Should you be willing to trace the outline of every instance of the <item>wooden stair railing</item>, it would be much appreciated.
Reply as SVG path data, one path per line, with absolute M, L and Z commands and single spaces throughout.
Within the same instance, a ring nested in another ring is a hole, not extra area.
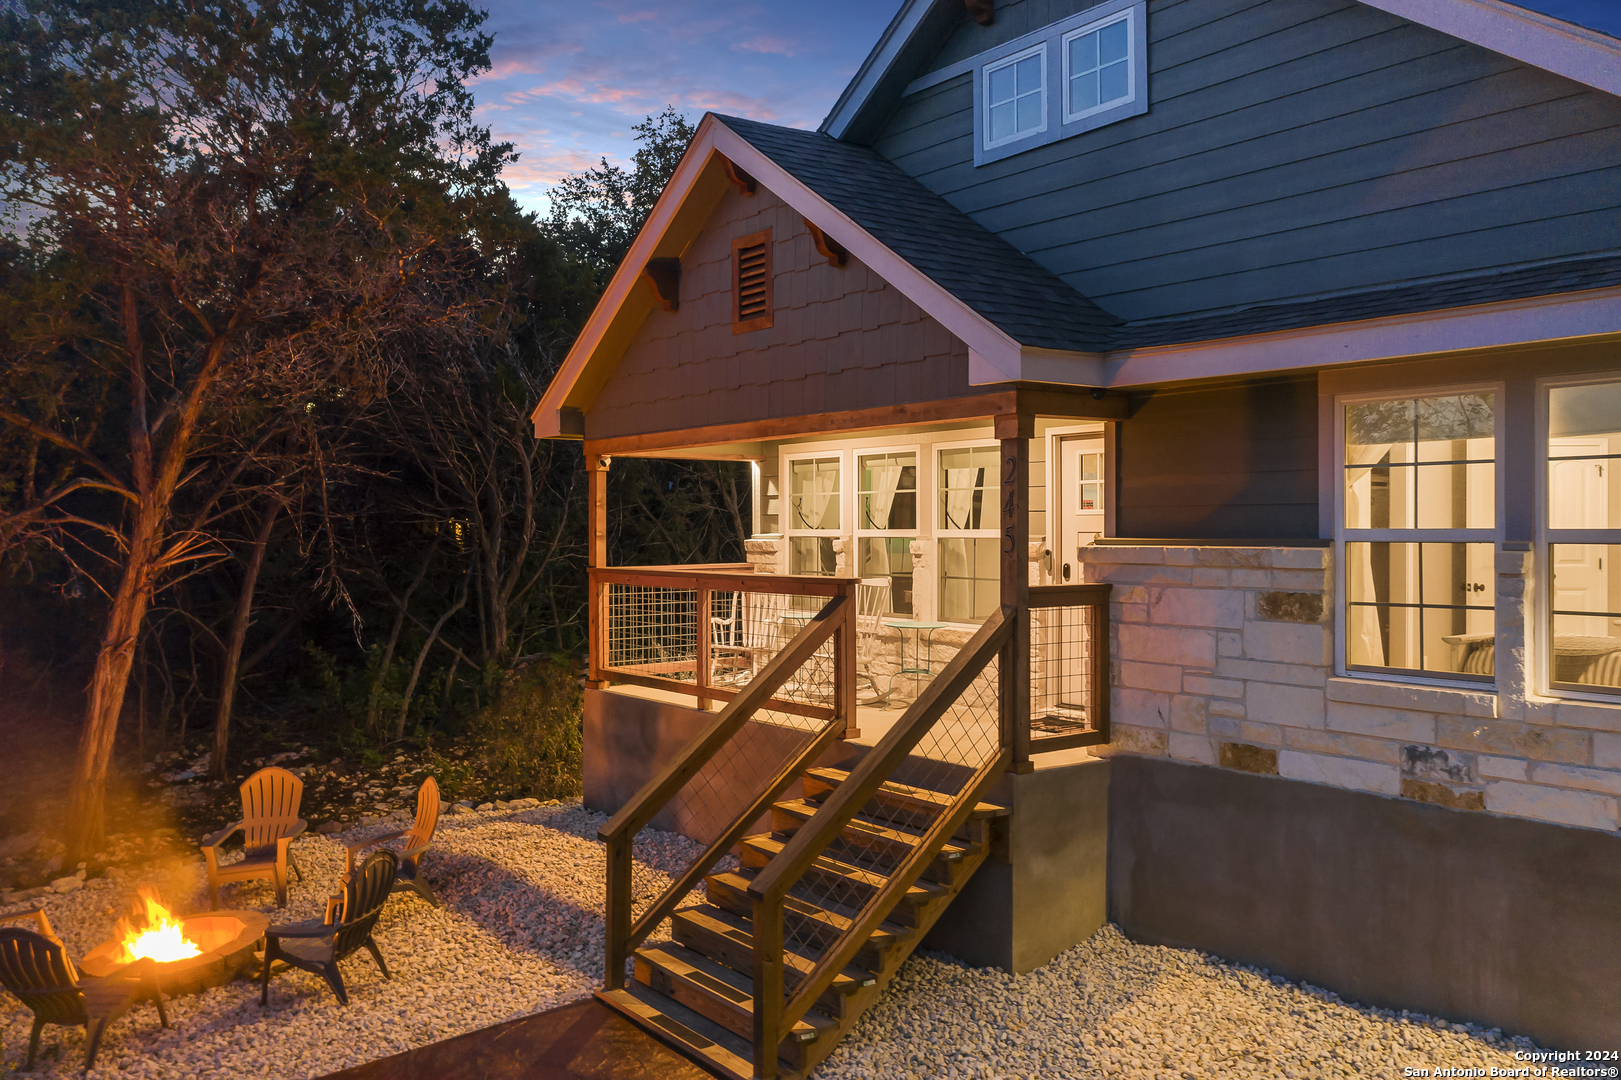
M 598 837 L 606 846 L 606 933 L 605 988 L 610 992 L 624 987 L 625 965 L 631 953 L 676 907 L 786 789 L 842 734 L 852 717 L 834 716 L 771 780 L 759 794 L 640 918 L 633 919 L 631 877 L 633 839 L 743 728 L 745 723 L 853 616 L 853 604 L 847 596 L 834 596 L 721 711 L 697 739 L 650 781 L 599 830 Z
M 598 996 L 654 1034 L 734 1080 L 809 1075 L 871 1004 L 990 853 L 994 823 L 1008 811 L 979 800 L 1011 760 L 1007 740 L 996 715 L 966 760 L 957 762 L 950 792 L 896 782 L 894 778 L 918 746 L 973 689 L 994 662 L 1000 680 L 1012 638 L 1013 610 L 1005 607 L 990 618 L 883 738 L 852 770 L 811 766 L 808 754 L 794 764 L 804 780 L 805 797 L 771 804 L 772 833 L 747 836 L 758 800 L 722 839 L 736 845 L 740 869 L 706 876 L 707 902 L 676 910 L 673 904 L 695 880 L 691 871 L 636 926 L 643 941 L 654 917 L 670 916 L 674 942 L 637 949 L 633 984 L 611 986 Z M 788 788 L 780 775 L 771 785 L 774 801 Z

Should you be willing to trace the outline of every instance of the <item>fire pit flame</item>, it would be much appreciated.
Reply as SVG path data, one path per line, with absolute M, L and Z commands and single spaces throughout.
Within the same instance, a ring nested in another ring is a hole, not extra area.
M 124 964 L 149 956 L 161 963 L 198 956 L 202 952 L 198 945 L 184 936 L 183 926 L 161 902 L 156 890 L 141 888 L 139 894 L 144 910 L 139 910 L 127 919 L 120 919 L 115 929 L 120 947 L 117 963 Z

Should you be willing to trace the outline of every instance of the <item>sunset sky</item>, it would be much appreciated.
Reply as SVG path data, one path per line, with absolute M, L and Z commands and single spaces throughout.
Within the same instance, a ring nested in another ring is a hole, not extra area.
M 517 146 L 522 159 L 506 171 L 507 182 L 522 205 L 543 210 L 545 189 L 560 177 L 595 165 L 602 156 L 624 164 L 635 148 L 630 126 L 671 103 L 695 121 L 708 109 L 793 126 L 816 127 L 898 8 L 900 0 L 823 0 L 817 4 L 723 0 L 540 0 L 484 0 L 490 14 L 487 28 L 496 34 L 492 71 L 474 85 L 480 121 Z
M 791 126 L 816 127 L 900 6 L 900 0 L 821 0 L 817 3 L 766 0 L 482 0 L 489 12 L 488 29 L 495 34 L 492 71 L 474 85 L 480 120 L 518 148 L 522 159 L 505 173 L 509 185 L 523 206 L 544 211 L 546 189 L 561 177 L 594 165 L 604 156 L 623 165 L 635 149 L 630 126 L 671 103 L 695 121 L 708 109 Z M 1525 6 L 1621 36 L 1621 0 L 1520 0 Z

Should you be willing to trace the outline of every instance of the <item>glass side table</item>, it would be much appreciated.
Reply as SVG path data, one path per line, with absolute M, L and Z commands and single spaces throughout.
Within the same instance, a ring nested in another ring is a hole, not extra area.
M 891 678 L 886 701 L 892 699 L 894 679 L 911 674 L 914 680 L 914 701 L 920 690 L 921 676 L 932 676 L 932 636 L 936 630 L 947 627 L 948 623 L 910 620 L 885 620 L 882 625 L 900 631 L 902 648 L 902 666 Z M 905 666 L 904 638 L 907 631 L 914 633 L 914 666 Z

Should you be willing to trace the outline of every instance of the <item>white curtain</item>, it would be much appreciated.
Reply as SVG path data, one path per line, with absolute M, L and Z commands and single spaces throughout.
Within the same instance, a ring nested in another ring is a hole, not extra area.
M 887 464 L 871 468 L 872 490 L 869 496 L 869 511 L 870 527 L 888 530 L 891 511 L 902 471 L 901 465 Z M 864 576 L 888 576 L 890 572 L 890 561 L 887 541 L 880 539 L 875 539 L 868 542 L 871 555 L 862 569 Z
M 802 489 L 797 498 L 798 514 L 807 529 L 820 529 L 837 493 L 839 475 L 837 467 L 827 469 L 818 464 L 813 466 L 808 492 Z
M 947 481 L 946 502 L 947 525 L 953 529 L 966 529 L 970 527 L 969 517 L 971 512 L 974 489 L 974 479 L 978 470 L 970 468 L 945 469 Z
M 1388 666 L 1389 662 L 1379 624 L 1378 609 L 1370 607 L 1355 607 L 1348 610 L 1347 627 L 1348 637 L 1359 644 L 1356 655 L 1375 658 L 1376 666 Z M 1371 522 L 1371 490 L 1372 470 L 1361 474 L 1357 480 L 1346 485 L 1345 510 L 1347 522 Z M 1395 444 L 1359 444 L 1351 446 L 1348 464 L 1354 466 L 1372 466 L 1384 458 Z M 1348 574 L 1358 574 L 1360 589 L 1351 590 L 1347 580 L 1347 590 L 1370 598 L 1376 595 L 1371 559 L 1364 558 L 1358 567 L 1348 567 Z

